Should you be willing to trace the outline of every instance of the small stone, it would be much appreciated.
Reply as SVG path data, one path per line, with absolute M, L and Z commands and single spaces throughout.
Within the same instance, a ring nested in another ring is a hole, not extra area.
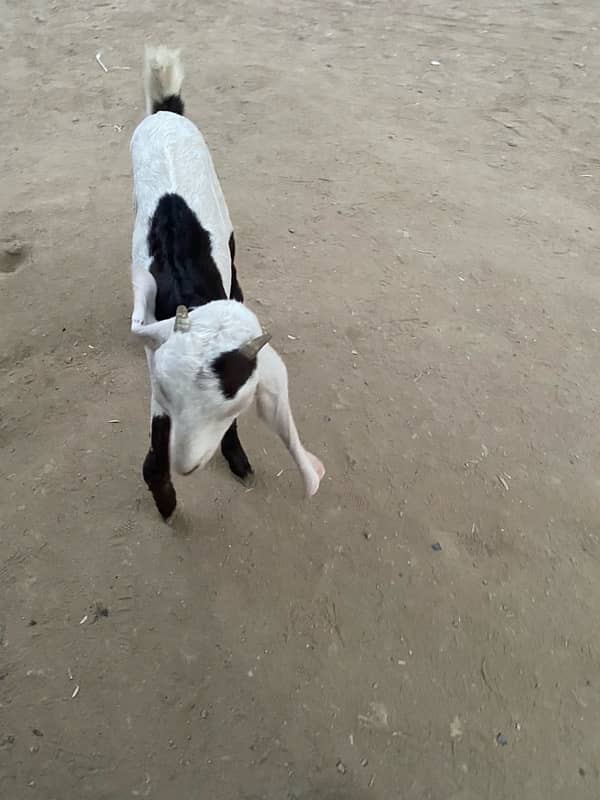
M 18 256 L 25 250 L 25 245 L 21 240 L 15 239 L 8 242 L 4 243 L 3 248 L 5 253 L 11 256 Z
M 372 535 L 370 531 L 366 530 L 363 531 L 363 536 L 366 540 L 370 540 L 372 537 Z
M 37 753 L 39 751 L 39 747 L 38 745 L 34 745 L 29 748 L 30 751 L 33 755 L 33 753 Z
M 361 761 L 361 765 L 362 767 L 366 767 L 368 764 L 369 763 L 367 758 L 365 758 Z
M 44 735 L 42 731 L 36 728 L 33 728 L 32 731 L 33 735 L 39 737 L 43 737 L 43 735 Z
M 508 745 L 508 740 L 506 736 L 500 732 L 496 735 L 496 740 L 497 744 L 501 746 L 505 746 Z
M 438 542 L 436 542 L 432 544 L 431 547 L 433 551 L 438 552 L 442 551 L 442 545 Z
M 346 767 L 342 761 L 340 760 L 339 759 L 336 765 L 336 768 L 339 773 L 344 774 L 346 773 Z
M 93 616 L 93 622 L 97 622 L 101 617 L 108 617 L 109 611 L 107 607 L 103 603 L 96 601 L 92 612 Z
M 585 777 L 586 773 L 585 769 L 583 767 L 579 767 L 579 771 L 578 769 L 579 774 L 581 777 Z

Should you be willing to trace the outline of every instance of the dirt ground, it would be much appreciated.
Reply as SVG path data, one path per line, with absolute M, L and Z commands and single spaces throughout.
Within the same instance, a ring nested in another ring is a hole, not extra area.
M 66 3 L 0 2 L 2 89 L 1 291 L 0 796 L 9 800 L 118 800 L 131 797 L 188 800 L 458 800 L 600 797 L 600 570 L 598 406 L 599 190 L 598 8 L 596 2 L 356 0 Z M 139 474 L 148 439 L 148 389 L 144 354 L 130 336 L 129 252 L 132 221 L 129 138 L 143 111 L 139 62 L 145 40 L 183 46 L 187 72 L 184 100 L 210 144 L 235 223 L 241 287 L 289 365 L 293 406 L 304 443 L 322 458 L 329 470 L 317 497 L 306 502 L 290 456 L 252 414 L 241 422 L 241 434 L 258 476 L 251 492 L 233 480 L 219 456 L 206 472 L 176 482 L 181 506 L 171 526 L 161 523 Z

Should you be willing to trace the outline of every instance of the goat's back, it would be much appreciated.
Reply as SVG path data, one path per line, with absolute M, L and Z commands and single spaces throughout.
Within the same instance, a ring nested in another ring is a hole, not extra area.
M 132 247 L 133 262 L 149 268 L 151 260 L 148 247 L 149 225 L 161 197 L 167 194 L 177 194 L 182 198 L 197 217 L 203 228 L 210 234 L 213 258 L 221 275 L 224 289 L 228 297 L 231 289 L 231 261 L 229 241 L 233 229 L 225 199 L 216 173 L 210 152 L 200 131 L 188 118 L 169 112 L 160 111 L 145 118 L 137 127 L 131 139 L 131 150 L 136 214 Z

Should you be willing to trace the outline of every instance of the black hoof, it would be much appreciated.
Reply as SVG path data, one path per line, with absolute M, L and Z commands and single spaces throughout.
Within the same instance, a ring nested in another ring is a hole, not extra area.
M 166 477 L 158 467 L 155 453 L 151 450 L 145 458 L 143 466 L 143 477 L 154 499 L 157 508 L 162 517 L 166 520 L 171 516 L 175 509 L 176 505 L 176 492 L 168 474 Z
M 234 457 L 229 457 L 228 462 L 231 471 L 238 479 L 245 483 L 252 482 L 253 476 L 254 474 L 253 469 L 244 451 L 243 450 Z
M 234 421 L 223 438 L 221 447 L 223 455 L 227 461 L 231 471 L 239 480 L 248 485 L 248 481 L 251 481 L 253 473 L 252 467 L 240 442 L 238 437 L 236 420 Z
M 165 521 L 168 520 L 175 510 L 177 502 L 175 489 L 171 483 L 161 485 L 160 487 L 150 488 L 157 508 L 159 512 Z

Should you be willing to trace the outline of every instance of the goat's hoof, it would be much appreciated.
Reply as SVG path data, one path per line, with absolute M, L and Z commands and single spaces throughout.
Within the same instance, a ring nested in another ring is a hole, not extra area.
M 308 472 L 305 473 L 305 482 L 306 496 L 311 497 L 315 495 L 319 489 L 320 483 L 325 474 L 325 468 L 321 461 L 313 454 L 307 451 L 305 451 L 312 468 L 312 473 Z
M 254 488 L 256 483 L 256 477 L 251 467 L 250 469 L 244 477 L 236 476 L 240 483 L 247 488 Z
M 254 486 L 254 472 L 252 467 L 245 454 L 243 452 L 234 458 L 228 459 L 229 468 L 235 477 L 246 486 Z
M 177 505 L 176 492 L 171 482 L 157 487 L 151 488 L 152 493 L 157 509 L 165 521 L 167 521 L 173 513 Z

